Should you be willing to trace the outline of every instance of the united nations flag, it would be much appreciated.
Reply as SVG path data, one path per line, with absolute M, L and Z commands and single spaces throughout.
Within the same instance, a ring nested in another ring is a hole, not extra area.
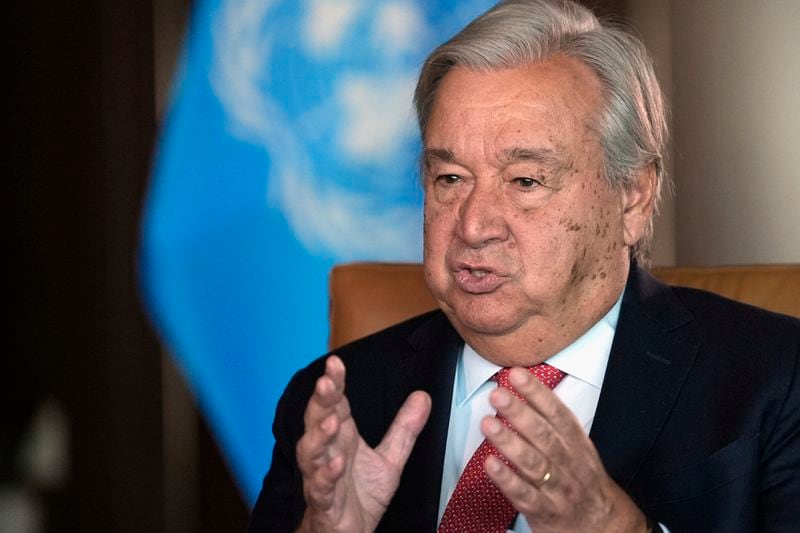
M 416 77 L 425 55 L 493 2 L 489 0 L 204 0 L 197 3 L 160 142 L 143 222 L 142 278 L 146 302 L 163 338 L 186 375 L 248 499 L 253 503 L 268 465 L 272 441 L 269 429 L 278 396 L 294 371 L 325 351 L 327 332 L 327 274 L 334 263 L 355 260 L 417 261 L 421 256 L 421 192 L 417 168 L 419 143 L 410 102 Z

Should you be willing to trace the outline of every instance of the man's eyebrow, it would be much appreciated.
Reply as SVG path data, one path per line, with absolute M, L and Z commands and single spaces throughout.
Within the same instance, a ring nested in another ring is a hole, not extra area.
M 448 149 L 430 148 L 426 148 L 423 153 L 423 161 L 427 162 L 433 159 L 438 159 L 444 162 L 455 162 L 455 156 L 453 152 Z
M 547 148 L 534 148 L 514 147 L 514 148 L 502 151 L 501 161 L 508 163 L 523 161 L 528 161 L 542 164 L 546 166 L 555 167 L 560 167 L 565 164 L 558 152 Z

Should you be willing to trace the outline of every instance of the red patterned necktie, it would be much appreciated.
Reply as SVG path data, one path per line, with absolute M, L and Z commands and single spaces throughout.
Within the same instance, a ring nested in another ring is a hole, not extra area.
M 467 464 L 447 505 L 438 529 L 438 533 L 492 532 L 505 533 L 517 513 L 509 501 L 489 478 L 484 469 L 485 460 L 490 455 L 498 456 L 507 466 L 513 467 L 488 440 L 484 440 L 477 449 Z M 541 382 L 553 390 L 566 374 L 552 366 L 543 363 L 527 369 Z M 521 399 L 509 382 L 509 368 L 503 368 L 495 374 L 492 379 Z M 495 415 L 508 426 L 508 422 L 499 415 Z

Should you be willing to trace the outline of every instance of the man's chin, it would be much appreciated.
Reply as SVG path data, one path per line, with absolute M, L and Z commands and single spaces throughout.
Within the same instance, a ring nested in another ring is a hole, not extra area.
M 520 326 L 516 316 L 510 316 L 508 312 L 497 312 L 487 308 L 479 309 L 472 308 L 466 309 L 462 309 L 458 307 L 447 309 L 444 310 L 455 327 L 463 334 L 468 334 L 483 336 L 500 336 L 512 333 Z

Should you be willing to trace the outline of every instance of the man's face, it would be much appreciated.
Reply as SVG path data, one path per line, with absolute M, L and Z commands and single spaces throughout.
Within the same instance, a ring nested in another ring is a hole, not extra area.
M 456 67 L 445 76 L 438 90 L 424 139 L 425 221 L 425 278 L 435 298 L 463 337 L 484 356 L 501 365 L 525 365 L 539 362 L 571 343 L 609 310 L 623 290 L 629 265 L 629 246 L 639 238 L 644 218 L 630 215 L 630 206 L 640 195 L 611 190 L 601 173 L 602 151 L 593 125 L 601 100 L 601 86 L 595 75 L 579 61 L 558 56 L 533 65 L 484 73 Z

